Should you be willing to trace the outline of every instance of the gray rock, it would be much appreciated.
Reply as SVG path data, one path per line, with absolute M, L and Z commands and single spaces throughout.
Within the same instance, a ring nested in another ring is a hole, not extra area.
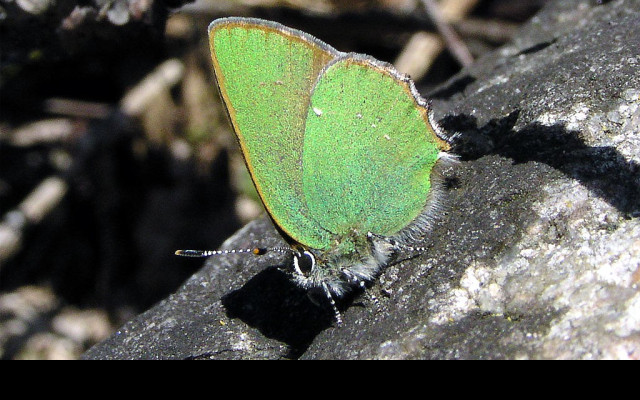
M 438 118 L 448 131 L 460 131 L 461 164 L 447 172 L 447 210 L 424 243 L 427 253 L 389 266 L 370 290 L 381 301 L 379 310 L 360 294 L 342 302 L 344 327 L 332 327 L 331 313 L 315 306 L 276 267 L 288 261 L 278 257 L 221 257 L 208 260 L 205 267 L 172 296 L 121 328 L 114 336 L 85 353 L 87 359 L 118 358 L 174 358 L 437 359 L 470 358 L 493 359 L 640 358 L 640 222 L 640 131 L 640 3 L 636 0 L 618 0 L 599 5 L 595 1 L 573 0 L 552 2 L 521 31 L 511 44 L 484 58 L 432 94 Z M 280 239 L 267 218 L 249 224 L 225 243 L 226 249 L 278 244 Z

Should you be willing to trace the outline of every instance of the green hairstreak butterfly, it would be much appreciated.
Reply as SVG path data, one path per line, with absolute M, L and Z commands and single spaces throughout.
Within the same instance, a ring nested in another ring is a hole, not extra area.
M 216 81 L 253 181 L 268 214 L 290 245 L 290 248 L 239 250 L 258 254 L 271 250 L 293 254 L 290 272 L 294 282 L 313 293 L 323 293 L 333 307 L 338 324 L 342 321 L 333 299 L 373 280 L 396 253 L 402 250 L 418 250 L 410 245 L 427 232 L 437 193 L 437 165 L 452 159 L 448 139 L 434 121 L 427 102 L 419 95 L 412 81 L 390 65 L 366 55 L 341 52 L 310 35 L 274 22 L 250 18 L 224 18 L 213 21 L 209 28 L 210 47 Z M 181 250 L 175 254 L 198 257 L 226 253 L 222 251 Z

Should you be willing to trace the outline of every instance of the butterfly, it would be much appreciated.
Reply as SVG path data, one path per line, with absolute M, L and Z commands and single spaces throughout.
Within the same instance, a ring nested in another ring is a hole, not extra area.
M 429 231 L 433 214 L 438 207 L 440 176 L 438 168 L 456 159 L 451 153 L 451 140 L 437 124 L 427 102 L 420 96 L 411 80 L 390 65 L 363 54 L 341 52 L 307 33 L 273 22 L 259 19 L 230 17 L 213 21 L 209 28 L 209 39 L 215 79 L 254 184 L 268 214 L 289 245 L 285 248 L 251 249 L 232 251 L 178 250 L 177 255 L 202 257 L 233 252 L 251 252 L 255 254 L 276 251 L 292 254 L 291 266 L 288 271 L 296 284 L 308 291 L 312 298 L 326 297 L 333 309 L 338 326 L 343 322 L 335 300 L 355 288 L 365 289 L 399 251 L 419 252 L 425 250 L 411 245 Z

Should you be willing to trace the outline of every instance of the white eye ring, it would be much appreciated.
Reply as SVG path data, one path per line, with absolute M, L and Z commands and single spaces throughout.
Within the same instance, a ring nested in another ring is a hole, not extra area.
M 293 259 L 294 267 L 294 271 L 301 276 L 306 276 L 301 270 L 299 265 L 299 261 L 300 256 L 296 255 L 294 255 L 294 261 Z M 311 259 L 311 272 L 315 267 L 316 263 L 315 256 L 310 252 L 306 250 L 302 253 L 306 255 Z

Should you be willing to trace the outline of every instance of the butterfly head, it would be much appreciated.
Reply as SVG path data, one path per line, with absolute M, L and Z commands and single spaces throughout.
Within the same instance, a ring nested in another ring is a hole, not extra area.
M 341 297 L 355 286 L 362 286 L 373 279 L 388 262 L 394 248 L 393 241 L 381 236 L 370 233 L 363 235 L 354 229 L 349 235 L 342 237 L 337 237 L 331 247 L 327 249 L 314 249 L 294 244 L 294 255 L 290 273 L 295 283 L 306 290 L 321 289 L 327 288 L 332 296 Z

